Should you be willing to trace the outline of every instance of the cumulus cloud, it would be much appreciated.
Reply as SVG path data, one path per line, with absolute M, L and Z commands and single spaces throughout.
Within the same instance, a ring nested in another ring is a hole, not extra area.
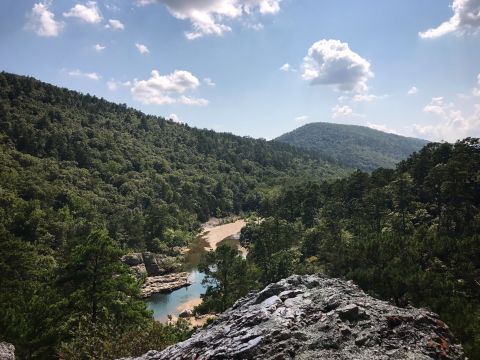
M 150 53 L 150 52 L 147 46 L 143 44 L 137 43 L 135 45 L 138 51 L 142 54 L 146 54 Z
M 192 40 L 207 35 L 222 35 L 227 32 L 231 31 L 231 27 L 226 24 L 226 21 L 255 13 L 266 14 L 272 14 L 277 13 L 280 9 L 280 0 L 177 0 L 137 0 L 138 5 L 146 5 L 156 3 L 164 4 L 172 15 L 178 19 L 191 21 L 192 26 L 192 30 L 185 33 L 185 37 Z
M 332 118 L 334 119 L 342 117 L 346 117 L 352 115 L 353 115 L 353 110 L 350 106 L 346 105 L 343 106 L 337 105 L 336 106 L 332 108 Z
M 480 104 L 473 104 L 473 111 L 467 112 L 460 110 L 453 102 L 446 102 L 443 97 L 435 97 L 422 109 L 427 113 L 432 114 L 440 120 L 432 125 L 422 125 L 414 124 L 413 129 L 415 133 L 421 136 L 436 140 L 441 140 L 454 141 L 469 136 L 477 137 L 480 136 Z
M 419 91 L 417 87 L 416 86 L 412 86 L 408 91 L 407 94 L 410 95 L 414 95 L 418 93 Z
M 74 69 L 76 70 L 68 71 L 67 75 L 74 77 L 81 77 L 93 80 L 100 80 L 101 78 L 101 76 L 94 72 L 83 72 L 78 69 Z
M 178 115 L 174 113 L 173 113 L 171 114 L 167 117 L 167 118 L 174 122 L 179 123 L 183 123 L 180 119 Z
M 289 63 L 286 63 L 284 64 L 280 67 L 281 72 L 282 71 L 287 72 L 291 70 L 291 67 Z
M 58 36 L 64 27 L 64 23 L 60 21 L 55 20 L 55 14 L 49 10 L 49 2 L 41 2 L 33 5 L 29 18 L 29 21 L 26 26 L 27 29 L 35 32 L 38 36 L 49 37 L 54 37 Z
M 367 126 L 373 129 L 388 133 L 397 134 L 398 136 L 398 132 L 394 130 L 389 128 L 387 125 L 383 124 L 379 124 L 368 122 L 367 121 Z
M 448 20 L 438 26 L 419 33 L 419 36 L 424 39 L 431 39 L 438 38 L 447 34 L 454 33 L 459 35 L 477 33 L 480 29 L 480 0 L 454 0 L 452 4 L 453 16 Z
M 300 116 L 299 116 L 294 119 L 296 122 L 301 123 L 306 122 L 309 118 L 308 116 L 304 115 Z
M 213 81 L 211 78 L 204 78 L 203 81 L 207 86 L 214 87 L 216 86 L 216 83 L 214 82 Z
M 367 81 L 375 74 L 370 70 L 371 65 L 368 61 L 350 49 L 348 44 L 337 40 L 327 40 L 323 39 L 313 44 L 308 51 L 307 55 L 304 59 L 302 77 L 313 85 L 331 85 L 335 90 L 342 91 L 353 91 L 359 93 L 364 93 L 368 91 Z
M 120 21 L 116 19 L 109 19 L 107 25 L 106 23 L 105 28 L 115 30 L 124 30 L 125 27 L 123 23 Z
M 95 44 L 93 47 L 95 51 L 99 52 L 103 52 L 101 51 L 105 50 L 106 47 L 102 45 L 98 44 Z
M 99 10 L 95 1 L 88 1 L 85 5 L 77 4 L 68 11 L 63 13 L 63 16 L 67 17 L 74 17 L 88 23 L 99 23 L 103 18 Z
M 199 79 L 189 72 L 176 70 L 172 73 L 167 75 L 162 75 L 156 70 L 152 70 L 150 79 L 144 80 L 135 80 L 131 92 L 135 100 L 139 101 L 145 104 L 154 104 L 158 105 L 173 104 L 177 103 L 189 105 L 205 105 L 209 102 L 205 99 L 190 97 L 183 94 L 187 92 L 196 89 L 200 84 Z

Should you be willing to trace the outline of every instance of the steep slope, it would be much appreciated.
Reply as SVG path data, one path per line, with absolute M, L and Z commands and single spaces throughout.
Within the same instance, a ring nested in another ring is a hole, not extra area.
M 412 308 L 398 308 L 386 302 L 377 300 L 367 295 L 351 282 L 311 275 L 307 276 L 294 276 L 270 285 L 260 292 L 243 298 L 223 314 L 212 324 L 194 334 L 190 339 L 159 352 L 151 351 L 136 360 L 225 359 L 335 359 L 377 360 L 384 359 L 465 359 L 462 348 L 456 341 L 446 325 L 435 314 L 425 310 Z
M 344 175 L 345 170 L 305 151 L 287 145 L 192 128 L 153 116 L 91 96 L 46 84 L 34 79 L 1 72 L 0 80 L 0 187 L 4 201 L 0 209 L 2 213 L 2 225 L 8 232 L 33 243 L 40 243 L 55 248 L 77 235 L 86 233 L 88 225 L 105 223 L 111 236 L 120 242 L 123 247 L 162 251 L 167 246 L 181 245 L 185 238 L 184 232 L 192 230 L 199 221 L 204 221 L 213 215 L 222 216 L 246 210 L 256 209 L 262 196 L 262 190 L 298 178 L 328 179 Z
M 323 155 L 331 158 L 346 166 L 368 171 L 374 170 L 379 167 L 392 168 L 400 161 L 405 159 L 414 152 L 419 150 L 429 142 L 424 140 L 406 137 L 388 133 L 361 126 L 326 123 L 319 122 L 305 125 L 275 139 L 276 141 L 316 151 Z

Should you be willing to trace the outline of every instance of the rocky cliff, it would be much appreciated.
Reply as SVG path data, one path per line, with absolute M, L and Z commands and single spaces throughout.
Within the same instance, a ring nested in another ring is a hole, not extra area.
M 396 307 L 387 302 L 375 299 L 367 295 L 351 282 L 311 275 L 307 276 L 294 276 L 270 285 L 260 292 L 251 294 L 240 300 L 211 324 L 195 333 L 190 339 L 159 352 L 151 351 L 135 360 L 212 359 L 369 359 L 413 359 L 417 360 L 436 359 L 465 359 L 462 348 L 455 340 L 447 325 L 433 313 L 423 309 Z

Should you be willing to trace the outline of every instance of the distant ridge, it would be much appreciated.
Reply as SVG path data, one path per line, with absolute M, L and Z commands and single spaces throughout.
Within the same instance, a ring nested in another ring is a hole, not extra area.
M 401 136 L 376 130 L 363 126 L 338 124 L 321 122 L 315 122 L 303 126 L 282 135 L 274 140 L 318 152 L 325 156 L 333 159 L 342 165 L 368 171 L 374 170 L 379 167 L 392 168 L 400 161 L 405 159 L 413 153 L 419 150 L 429 142 L 426 140 Z

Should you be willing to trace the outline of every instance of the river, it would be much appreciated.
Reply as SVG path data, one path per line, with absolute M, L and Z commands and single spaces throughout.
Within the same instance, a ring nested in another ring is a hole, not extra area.
M 199 263 L 203 254 L 207 251 L 216 249 L 217 245 L 224 242 L 238 247 L 242 254 L 246 255 L 246 250 L 240 246 L 237 235 L 246 224 L 244 220 L 239 220 L 232 223 L 218 225 L 217 221 L 210 221 L 204 225 L 204 229 L 200 235 L 193 241 L 189 248 L 189 252 L 185 255 L 185 271 L 188 271 L 192 285 L 179 289 L 167 294 L 156 294 L 150 297 L 147 301 L 147 305 L 148 309 L 153 310 L 154 318 L 159 321 L 166 322 L 169 315 L 176 316 L 182 311 L 187 308 L 192 308 L 201 302 L 200 296 L 205 293 L 206 289 L 202 282 L 205 275 L 197 269 Z

